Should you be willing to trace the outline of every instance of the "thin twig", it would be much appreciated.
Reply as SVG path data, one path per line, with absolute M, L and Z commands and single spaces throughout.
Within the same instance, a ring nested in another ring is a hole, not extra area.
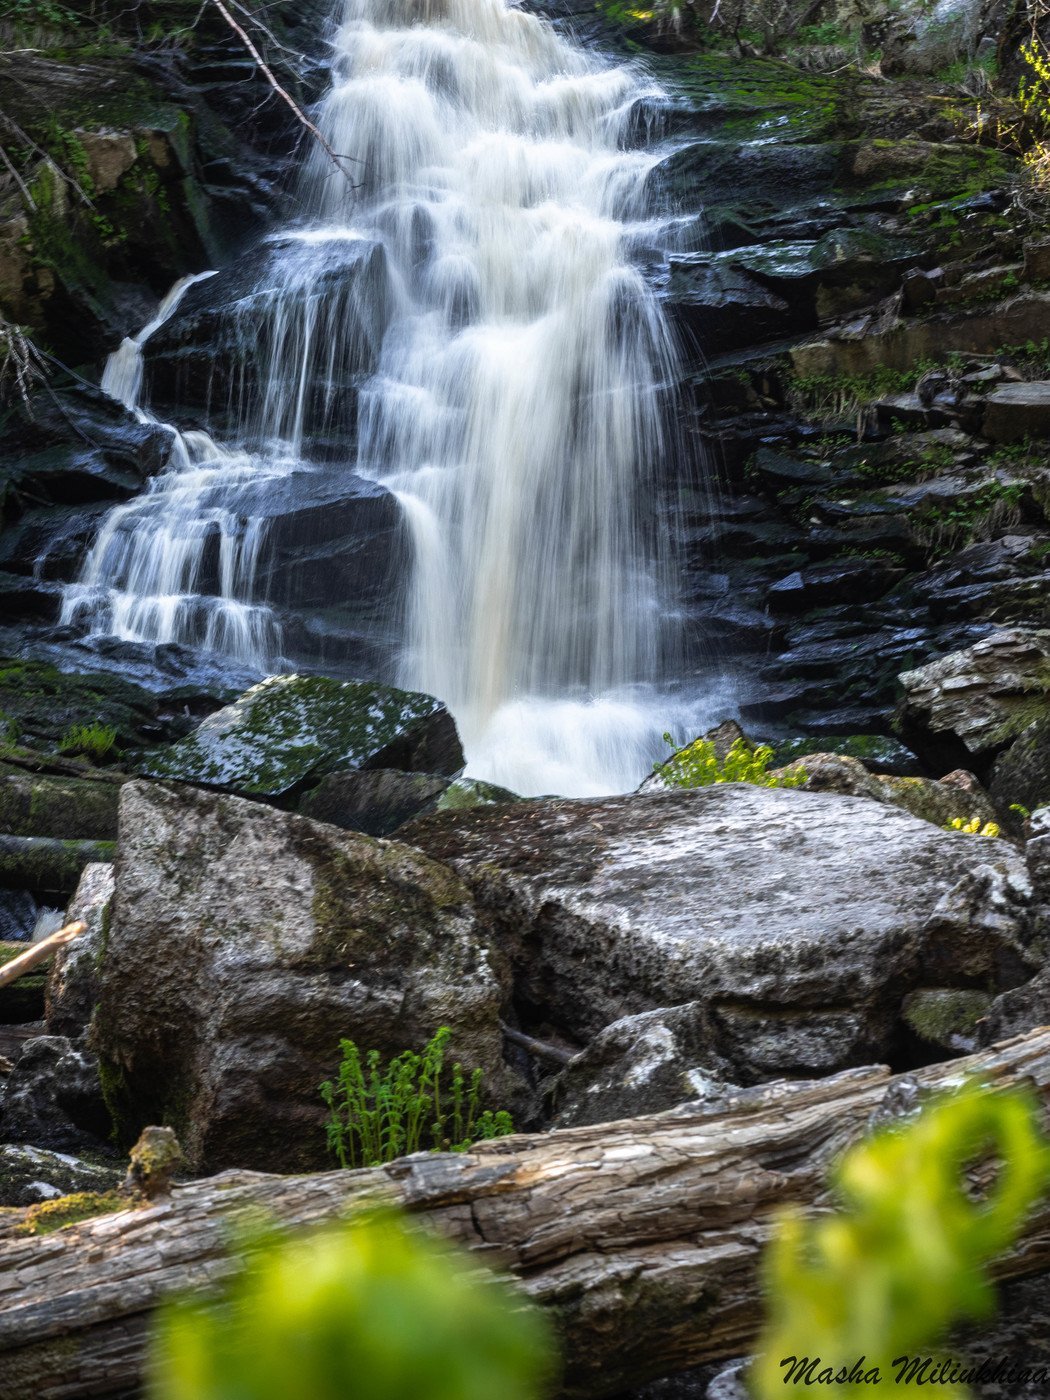
M 286 102 L 302 125 L 315 138 L 341 175 L 349 181 L 349 176 L 340 164 L 340 160 L 352 160 L 356 158 L 337 155 L 319 129 L 307 116 L 295 100 L 280 84 L 249 35 L 229 11 L 222 0 L 211 0 L 214 5 L 245 46 L 276 93 Z
M 536 1056 L 561 1065 L 566 1065 L 575 1057 L 573 1053 L 562 1048 L 536 1039 L 522 1032 L 509 1027 L 501 1022 L 500 1028 L 505 1038 L 512 1043 L 528 1051 Z

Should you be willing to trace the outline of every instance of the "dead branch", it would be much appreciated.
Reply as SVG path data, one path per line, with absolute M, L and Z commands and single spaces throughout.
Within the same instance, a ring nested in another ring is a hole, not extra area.
M 27 951 L 19 955 L 0 967 L 0 988 L 9 985 L 47 960 L 56 949 L 72 941 L 86 930 L 86 924 L 80 920 L 66 926 L 29 947 Z

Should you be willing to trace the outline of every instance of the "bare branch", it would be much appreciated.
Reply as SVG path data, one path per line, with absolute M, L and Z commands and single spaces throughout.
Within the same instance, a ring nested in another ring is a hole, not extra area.
M 240 39 L 276 93 L 286 102 L 302 125 L 317 141 L 340 174 L 349 181 L 349 176 L 339 163 L 343 160 L 353 160 L 353 157 L 337 155 L 319 129 L 309 118 L 294 99 L 279 82 L 247 32 L 236 20 L 222 0 L 211 1 Z

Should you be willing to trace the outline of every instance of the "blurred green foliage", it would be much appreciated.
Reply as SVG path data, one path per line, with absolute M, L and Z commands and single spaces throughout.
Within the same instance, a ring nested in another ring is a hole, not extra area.
M 812 1392 L 815 1377 L 827 1368 L 836 1379 L 860 1361 L 863 1373 L 877 1369 L 883 1384 L 912 1391 L 921 1380 L 897 1382 L 896 1358 L 929 1356 L 956 1322 L 985 1318 L 995 1311 L 995 1295 L 987 1266 L 1016 1240 L 1033 1205 L 1050 1186 L 1050 1147 L 1041 1131 L 1038 1105 L 1032 1096 L 1019 1090 L 995 1093 L 970 1084 L 954 1096 L 931 1102 L 915 1120 L 884 1130 L 846 1155 L 832 1177 L 844 1209 L 828 1217 L 808 1221 L 795 1211 L 785 1215 L 766 1257 L 767 1323 L 750 1377 L 755 1400 L 787 1399 Z M 992 1161 L 995 1177 L 984 1196 L 972 1189 L 966 1169 Z M 817 1386 L 824 1396 L 856 1395 L 859 1388 L 843 1379 Z M 807 1385 L 784 1359 L 818 1360 Z M 951 1382 L 936 1384 L 937 1395 L 958 1400 L 969 1392 Z
M 767 772 L 775 751 L 765 744 L 752 749 L 743 739 L 735 740 L 721 761 L 714 745 L 710 740 L 699 738 L 679 749 L 664 763 L 655 765 L 654 772 L 669 786 L 689 789 L 721 783 L 743 782 L 766 787 L 798 788 L 804 786 L 808 776 L 802 768 L 796 767 L 778 774 Z M 672 748 L 676 746 L 671 734 L 663 734 L 664 741 Z
M 515 1130 L 508 1112 L 480 1109 L 482 1070 L 474 1069 L 468 1081 L 459 1062 L 445 1072 L 444 1061 L 451 1030 L 441 1026 L 421 1053 L 408 1050 L 389 1061 L 381 1071 L 379 1051 L 369 1050 L 363 1059 L 355 1042 L 347 1038 L 340 1042 L 342 1058 L 336 1080 L 322 1083 L 319 1090 L 329 1110 L 326 1132 L 329 1147 L 343 1168 L 375 1166 L 423 1149 L 463 1151 L 476 1141 L 509 1135 Z
M 253 1241 L 244 1267 L 216 1301 L 186 1299 L 167 1305 L 158 1318 L 151 1355 L 149 1400 L 540 1400 L 553 1371 L 554 1346 L 542 1315 L 462 1252 L 426 1237 L 391 1213 L 376 1213 L 320 1231 Z

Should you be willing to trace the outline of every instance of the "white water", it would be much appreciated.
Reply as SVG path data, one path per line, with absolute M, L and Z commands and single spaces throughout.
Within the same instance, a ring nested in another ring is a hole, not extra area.
M 340 378 L 368 353 L 373 371 L 359 397 L 358 470 L 386 484 L 400 500 L 414 547 L 399 682 L 443 697 L 457 718 L 472 773 L 526 793 L 592 794 L 633 788 L 662 750 L 660 733 L 680 717 L 663 687 L 673 670 L 674 634 L 670 561 L 655 515 L 654 475 L 669 454 L 667 385 L 675 380 L 674 352 L 659 306 L 631 262 L 632 248 L 655 237 L 643 187 L 657 156 L 625 149 L 633 104 L 656 91 L 642 73 L 607 64 L 560 37 L 550 24 L 500 0 L 348 0 L 335 40 L 335 79 L 317 119 L 333 150 L 353 155 L 353 189 L 316 147 L 303 174 L 310 226 L 289 236 L 276 284 L 249 313 L 266 321 L 254 372 L 264 385 L 242 434 L 253 450 L 222 451 L 204 434 L 183 434 L 173 463 L 145 496 L 110 513 L 65 618 L 90 615 L 96 628 L 143 640 L 191 640 L 248 660 L 272 656 L 281 643 L 268 609 L 250 601 L 262 531 L 227 510 L 229 490 L 242 477 L 299 466 L 310 413 L 331 412 Z M 364 308 L 358 279 L 336 307 L 321 286 L 351 237 L 378 240 L 389 274 Z M 140 413 L 141 344 L 173 308 L 177 287 L 153 323 L 112 357 L 102 385 Z M 196 597 L 204 538 L 219 531 L 221 593 L 210 600 Z M 381 297 L 381 334 L 369 333 Z
M 261 540 L 261 522 L 241 519 L 230 507 L 231 488 L 239 481 L 254 481 L 260 463 L 245 453 L 224 449 L 202 430 L 175 434 L 170 460 L 164 472 L 151 480 L 145 493 L 109 512 L 83 566 L 78 582 L 65 591 L 60 622 L 89 623 L 93 632 L 133 641 L 190 643 L 263 666 L 279 644 L 279 632 L 268 608 L 249 601 Z M 134 337 L 127 338 L 109 357 L 99 386 L 145 423 L 158 420 L 139 404 L 143 380 L 143 348 L 147 340 L 174 312 L 190 286 L 215 274 L 211 272 L 182 278 L 165 297 L 153 319 Z M 209 552 L 217 558 L 218 592 L 206 595 L 200 591 L 201 574 Z

